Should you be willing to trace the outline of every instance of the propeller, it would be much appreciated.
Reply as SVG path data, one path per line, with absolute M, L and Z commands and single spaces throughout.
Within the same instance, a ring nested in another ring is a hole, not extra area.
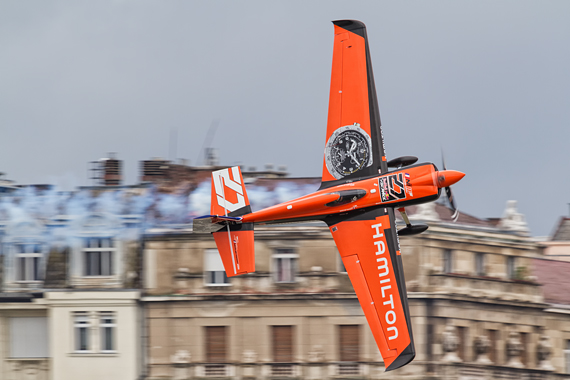
M 456 222 L 458 218 L 459 214 L 452 191 L 450 186 L 446 186 L 445 188 L 445 192 L 451 208 L 452 210 L 452 214 L 451 218 L 452 218 L 454 222 Z M 442 161 L 443 169 L 445 171 L 447 170 L 444 156 L 443 151 L 443 149 L 441 153 L 442 157 Z

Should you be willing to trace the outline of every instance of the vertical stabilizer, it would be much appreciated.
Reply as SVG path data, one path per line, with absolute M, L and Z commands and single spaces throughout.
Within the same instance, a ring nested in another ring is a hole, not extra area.
M 242 175 L 239 166 L 228 168 L 212 172 L 212 182 L 211 215 L 240 216 L 251 212 L 251 210 Z

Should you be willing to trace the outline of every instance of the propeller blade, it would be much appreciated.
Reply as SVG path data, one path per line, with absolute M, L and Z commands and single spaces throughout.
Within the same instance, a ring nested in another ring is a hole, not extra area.
M 453 212 L 451 217 L 455 223 L 458 220 L 459 212 L 456 206 L 454 198 L 450 187 L 445 187 L 446 194 L 451 208 Z
M 448 199 L 450 206 L 452 210 L 452 215 L 451 217 L 454 222 L 456 222 L 459 216 L 459 212 L 456 205 L 450 185 L 445 188 L 446 195 Z M 441 152 L 443 171 L 447 170 L 443 151 L 443 148 Z

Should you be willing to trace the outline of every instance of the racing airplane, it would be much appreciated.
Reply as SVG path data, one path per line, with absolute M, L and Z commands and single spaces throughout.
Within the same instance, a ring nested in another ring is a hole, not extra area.
M 398 236 L 419 234 L 429 227 L 422 224 L 411 225 L 404 207 L 436 200 L 445 188 L 455 218 L 457 213 L 450 186 L 461 179 L 465 174 L 451 170 L 440 170 L 432 163 L 415 164 L 418 158 L 411 156 L 400 157 L 387 161 L 385 152 L 365 24 L 352 20 L 334 21 L 334 46 L 326 139 L 320 188 L 314 193 L 255 212 L 251 210 L 242 175 L 239 166 L 212 172 L 211 214 L 194 219 L 194 232 L 212 232 L 228 278 L 255 271 L 254 244 L 254 224 L 264 224 L 316 220 L 324 221 L 328 225 L 383 359 L 387 371 L 399 368 L 413 360 L 415 353 L 404 275 Z M 395 208 L 401 213 L 406 226 L 398 231 L 396 227 Z

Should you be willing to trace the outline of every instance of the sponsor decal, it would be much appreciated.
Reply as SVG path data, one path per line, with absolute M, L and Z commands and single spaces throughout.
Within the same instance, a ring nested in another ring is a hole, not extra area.
M 239 167 L 233 167 L 231 168 L 223 169 L 212 173 L 212 177 L 217 198 L 217 204 L 229 212 L 232 212 L 246 206 L 245 198 L 244 197 L 245 191 L 243 187 L 239 170 Z M 237 203 L 232 203 L 227 200 L 229 192 L 235 192 Z
M 404 180 L 404 174 L 402 173 L 390 174 L 392 175 L 384 176 L 379 178 L 379 184 L 381 191 L 381 202 L 389 202 L 401 200 L 406 198 L 406 186 Z M 409 189 L 411 193 L 411 185 Z
M 373 243 L 376 247 L 376 258 L 378 275 L 379 279 L 378 280 L 381 286 L 380 291 L 383 302 L 382 303 L 383 307 L 381 307 L 384 319 L 388 327 L 386 329 L 388 340 L 395 340 L 398 336 L 398 329 L 395 325 L 397 321 L 397 316 L 394 303 L 394 292 L 398 285 L 391 283 L 390 268 L 390 258 L 385 256 L 386 250 L 386 241 L 382 227 L 382 223 L 378 223 L 371 226 L 373 230 Z M 394 290 L 392 287 L 394 284 Z
M 382 144 L 382 148 L 384 157 L 386 157 L 386 152 L 385 145 L 384 141 L 382 128 L 378 128 L 380 131 L 380 136 Z
M 380 193 L 382 202 L 386 202 L 388 198 L 388 191 L 387 178 L 385 177 L 380 177 L 379 180 Z
M 325 147 L 325 161 L 327 169 L 332 176 L 336 179 L 340 179 L 372 165 L 373 160 L 372 153 L 372 144 L 371 139 L 367 132 L 360 127 L 359 123 L 354 124 L 341 127 L 335 130 L 329 138 Z
M 410 197 L 413 197 L 413 193 L 410 178 L 410 174 L 408 173 L 404 173 L 405 181 L 405 185 L 406 193 L 409 194 Z
M 233 242 L 235 261 L 237 266 L 237 270 L 240 270 L 239 258 L 238 249 L 239 238 L 238 235 L 234 235 L 233 237 L 232 244 Z M 234 273 L 237 273 L 235 269 L 234 268 Z

